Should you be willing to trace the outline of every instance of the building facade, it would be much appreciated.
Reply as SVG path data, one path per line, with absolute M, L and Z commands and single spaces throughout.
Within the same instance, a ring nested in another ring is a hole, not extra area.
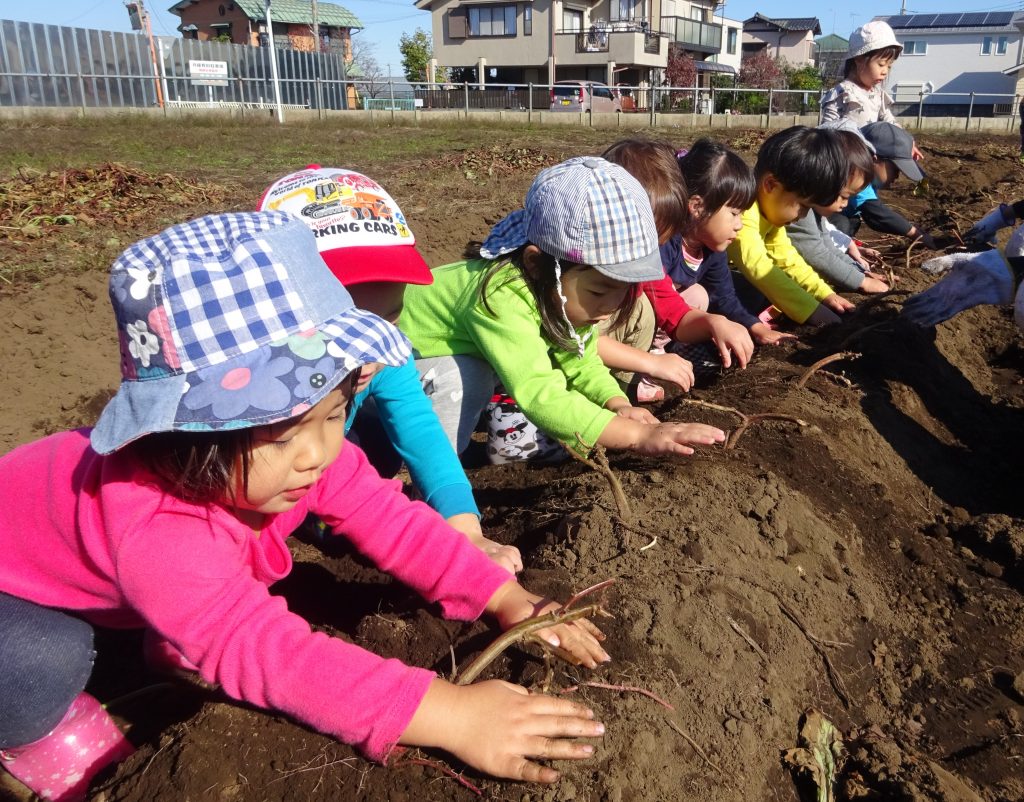
M 970 94 L 974 93 L 974 113 L 1010 113 L 1014 95 L 1024 95 L 1024 34 L 1024 12 L 1005 11 L 902 15 L 875 17 L 887 22 L 904 48 L 889 75 L 889 86 L 898 103 L 916 103 L 922 93 L 957 93 L 927 99 L 927 106 L 971 106 Z
M 797 68 L 814 65 L 815 55 L 815 36 L 822 35 L 818 18 L 768 18 L 758 13 L 743 22 L 742 56 L 746 58 L 765 51 L 772 59 L 783 59 L 792 66 Z

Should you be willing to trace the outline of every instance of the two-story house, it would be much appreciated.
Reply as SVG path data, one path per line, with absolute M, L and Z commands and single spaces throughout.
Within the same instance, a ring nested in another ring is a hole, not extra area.
M 842 80 L 849 47 L 849 40 L 833 33 L 818 38 L 815 42 L 815 53 L 814 66 L 821 74 L 826 86 L 830 86 L 834 83 Z
M 317 2 L 317 17 L 321 46 L 317 48 L 312 28 L 313 23 L 311 3 L 299 0 L 275 0 L 270 7 L 275 47 L 295 50 L 336 52 L 351 62 L 351 32 L 364 28 L 358 18 L 344 7 L 328 2 Z M 170 13 L 178 15 L 182 20 L 178 28 L 185 38 L 204 40 L 221 40 L 251 46 L 267 46 L 269 33 L 267 29 L 264 0 L 181 0 L 169 8 Z
M 792 66 L 798 68 L 814 64 L 815 46 L 814 37 L 822 34 L 818 18 L 768 18 L 758 13 L 743 22 L 742 54 L 745 59 L 765 50 L 773 59 L 784 59 Z
M 430 11 L 434 59 L 439 67 L 474 69 L 477 83 L 548 83 L 554 80 L 577 79 L 641 86 L 657 80 L 668 59 L 668 38 L 661 29 L 662 0 L 524 0 L 504 2 L 491 0 L 416 0 L 416 8 Z
M 899 106 L 901 102 L 916 105 L 921 93 L 960 93 L 929 97 L 924 108 L 944 115 L 964 112 L 971 104 L 970 93 L 975 93 L 972 115 L 986 116 L 996 112 L 1011 113 L 1012 96 L 1024 94 L 1024 11 L 999 11 L 995 12 L 960 12 L 875 17 L 886 21 L 893 29 L 904 49 L 889 75 L 889 85 Z
M 740 38 L 742 34 L 742 23 L 717 14 L 725 6 L 721 0 L 662 0 L 662 29 L 671 37 L 672 46 L 693 58 L 703 85 L 707 85 L 709 74 L 724 73 L 735 75 L 739 68 L 741 57 Z

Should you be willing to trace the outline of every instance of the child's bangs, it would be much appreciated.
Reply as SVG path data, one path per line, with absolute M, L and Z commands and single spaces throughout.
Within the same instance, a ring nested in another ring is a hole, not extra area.
M 866 54 L 865 59 L 868 61 L 877 61 L 888 60 L 895 61 L 899 56 L 901 52 L 901 48 L 894 46 L 889 46 Z

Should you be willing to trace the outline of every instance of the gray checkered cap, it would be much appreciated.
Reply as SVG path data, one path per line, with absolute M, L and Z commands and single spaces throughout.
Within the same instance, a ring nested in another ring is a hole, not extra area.
M 575 157 L 540 172 L 527 194 L 524 208 L 512 213 L 495 225 L 481 248 L 481 257 L 495 259 L 531 243 L 551 256 L 592 267 L 610 278 L 629 283 L 661 280 L 664 275 L 659 249 L 657 228 L 648 196 L 639 182 L 622 167 L 599 157 Z

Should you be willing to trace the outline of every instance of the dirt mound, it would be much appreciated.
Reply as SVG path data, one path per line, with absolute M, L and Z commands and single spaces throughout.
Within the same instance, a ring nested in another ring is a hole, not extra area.
M 687 396 L 672 396 L 653 411 L 664 419 L 705 421 L 735 431 L 743 416 L 771 413 L 787 417 L 754 419 L 731 448 L 709 448 L 681 461 L 612 454 L 610 463 L 632 505 L 632 520 L 621 519 L 606 479 L 581 464 L 482 466 L 470 471 L 490 537 L 521 547 L 529 587 L 562 597 L 611 577 L 603 602 L 614 617 L 603 622 L 613 663 L 593 673 L 552 665 L 528 649 L 511 649 L 489 667 L 487 674 L 587 700 L 609 728 L 594 760 L 564 766 L 564 779 L 552 789 L 498 782 L 467 771 L 463 777 L 486 798 L 524 802 L 646 800 L 789 800 L 814 798 L 806 779 L 795 782 L 781 755 L 797 744 L 802 714 L 815 707 L 836 725 L 846 745 L 835 788 L 842 800 L 1024 800 L 1024 699 L 1014 685 L 1024 683 L 1024 495 L 1020 491 L 1024 431 L 1023 340 L 1004 309 L 973 309 L 933 332 L 909 328 L 897 318 L 901 294 L 864 304 L 846 322 L 777 349 L 760 349 L 748 370 L 729 372 Z M 422 758 L 464 771 L 441 754 L 407 753 L 388 767 L 370 765 L 345 746 L 279 717 L 229 701 L 216 691 L 163 682 L 142 664 L 137 633 L 100 632 L 98 667 L 90 688 L 125 722 L 139 751 L 93 791 L 104 802 L 198 799 L 273 800 L 470 800 L 478 793 Z M 8 379 L 0 436 L 6 447 L 60 427 L 91 422 L 115 380 L 116 356 L 101 274 L 92 272 L 74 284 L 51 282 L 0 295 L 0 312 L 18 334 L 0 347 Z M 344 549 L 328 553 L 296 540 L 294 574 L 273 589 L 318 629 L 446 675 L 465 664 L 496 636 L 485 624 L 452 623 Z M 440 179 L 409 162 L 371 173 L 396 195 L 434 263 L 451 258 L 520 200 L 536 169 Z M 897 189 L 893 203 L 912 214 L 957 222 L 942 229 L 950 240 L 989 208 L 993 198 L 965 192 L 960 164 L 995 185 L 1010 171 L 1021 184 L 1009 139 L 922 139 L 932 177 L 926 196 Z M 892 239 L 876 238 L 907 290 L 925 285 L 917 248 L 908 257 Z M 448 211 L 415 203 L 432 180 Z M 859 353 L 808 373 L 819 359 L 840 352 Z M 1016 189 L 1004 186 L 993 197 L 1010 200 Z M 45 336 L 61 330 L 59 349 Z

